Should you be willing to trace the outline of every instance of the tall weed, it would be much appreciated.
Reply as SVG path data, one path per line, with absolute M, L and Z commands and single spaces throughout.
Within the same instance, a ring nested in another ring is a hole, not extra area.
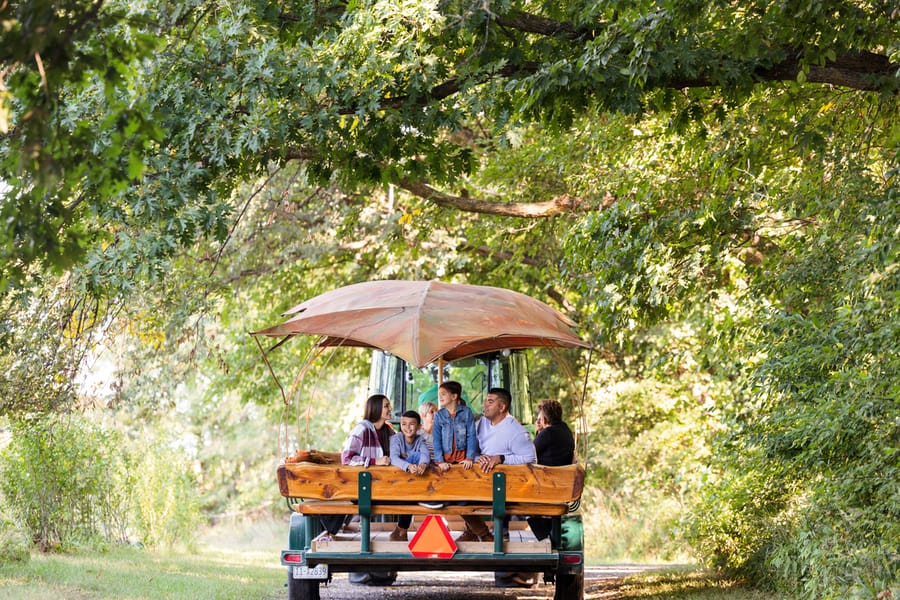
M 152 547 L 170 547 L 178 543 L 191 544 L 200 521 L 198 494 L 195 482 L 190 470 L 190 465 L 172 449 L 158 444 L 134 457 L 133 490 L 135 513 L 135 533 L 143 544 Z

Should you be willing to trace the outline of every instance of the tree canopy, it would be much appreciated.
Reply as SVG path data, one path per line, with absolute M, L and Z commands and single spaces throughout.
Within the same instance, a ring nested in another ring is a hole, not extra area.
M 232 194 L 237 183 L 292 161 L 302 161 L 311 180 L 352 186 L 390 183 L 440 205 L 484 213 L 537 217 L 602 207 L 618 195 L 602 185 L 583 197 L 568 190 L 527 203 L 489 188 L 468 189 L 458 179 L 478 173 L 484 155 L 515 143 L 520 128 L 530 123 L 561 131 L 594 110 L 643 115 L 681 105 L 679 119 L 696 122 L 723 113 L 758 89 L 781 82 L 816 83 L 896 97 L 898 61 L 896 6 L 887 2 L 757 3 L 741 5 L 682 2 L 620 4 L 584 2 L 331 2 L 145 5 L 92 2 L 6 4 L 3 9 L 4 91 L 0 99 L 4 157 L 2 179 L 11 187 L 3 204 L 4 283 L 22 279 L 31 263 L 65 266 L 80 258 L 95 261 L 94 284 L 125 285 L 120 272 L 146 271 L 149 276 L 180 247 L 207 236 L 222 241 L 236 208 Z

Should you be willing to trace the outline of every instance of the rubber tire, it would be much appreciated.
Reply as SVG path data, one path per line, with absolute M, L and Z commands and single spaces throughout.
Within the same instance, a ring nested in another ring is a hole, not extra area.
M 583 600 L 584 596 L 584 571 L 577 573 L 563 573 L 557 572 L 556 577 L 554 600 Z
M 314 579 L 294 579 L 289 571 L 288 576 L 288 600 L 320 600 L 320 580 Z

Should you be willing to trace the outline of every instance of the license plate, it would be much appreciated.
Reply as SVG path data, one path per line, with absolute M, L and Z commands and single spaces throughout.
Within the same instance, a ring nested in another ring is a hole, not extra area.
M 292 576 L 295 579 L 327 579 L 328 575 L 328 565 L 320 563 L 314 567 L 310 567 L 303 565 L 292 567 L 293 571 Z

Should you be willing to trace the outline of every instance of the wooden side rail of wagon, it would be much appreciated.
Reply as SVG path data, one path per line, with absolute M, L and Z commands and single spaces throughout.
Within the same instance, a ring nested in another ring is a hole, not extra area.
M 489 473 L 482 472 L 476 464 L 470 471 L 454 465 L 448 472 L 441 472 L 432 466 L 424 475 L 416 476 L 389 466 L 352 467 L 343 465 L 296 462 L 279 465 L 277 472 L 280 490 L 293 510 L 305 515 L 360 514 L 362 552 L 369 552 L 369 532 L 370 516 L 380 514 L 434 514 L 491 516 L 496 530 L 500 531 L 506 515 L 561 516 L 580 500 L 584 479 L 584 469 L 579 465 L 548 467 L 537 465 L 498 465 Z M 417 502 L 450 503 L 439 509 L 422 507 Z M 502 535 L 495 536 L 495 552 L 502 552 Z

